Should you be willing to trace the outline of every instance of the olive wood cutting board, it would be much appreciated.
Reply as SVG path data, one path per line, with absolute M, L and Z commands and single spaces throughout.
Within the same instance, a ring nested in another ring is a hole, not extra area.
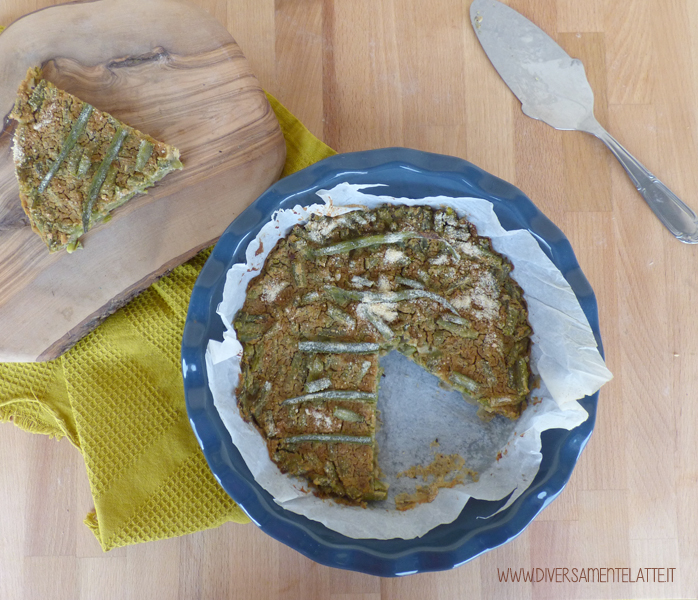
M 32 13 L 11 24 L 0 36 L 0 112 L 4 117 L 0 141 L 0 361 L 41 361 L 57 357 L 153 281 L 215 241 L 238 214 L 279 177 L 285 158 L 285 143 L 277 119 L 241 51 L 225 27 L 207 13 L 182 0 L 95 0 L 54 6 Z M 12 154 L 13 121 L 8 119 L 18 86 L 29 67 L 41 64 L 49 81 L 130 125 L 180 149 L 184 169 L 170 174 L 149 190 L 116 210 L 110 222 L 98 225 L 81 238 L 85 248 L 70 254 L 64 251 L 50 254 L 41 239 L 32 230 L 20 204 Z

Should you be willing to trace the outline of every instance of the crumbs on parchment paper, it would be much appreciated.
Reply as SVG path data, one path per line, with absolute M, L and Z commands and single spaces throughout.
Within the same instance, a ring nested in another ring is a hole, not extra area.
M 436 453 L 433 461 L 428 466 L 416 465 L 411 467 L 405 471 L 398 473 L 398 477 L 408 477 L 412 479 L 422 479 L 427 485 L 418 485 L 414 493 L 402 493 L 397 495 L 395 499 L 396 509 L 402 511 L 410 510 L 420 504 L 432 502 L 438 494 L 439 489 L 452 488 L 465 482 L 466 475 L 473 481 L 477 481 L 479 473 L 466 467 L 464 458 L 458 454 L 448 454 Z

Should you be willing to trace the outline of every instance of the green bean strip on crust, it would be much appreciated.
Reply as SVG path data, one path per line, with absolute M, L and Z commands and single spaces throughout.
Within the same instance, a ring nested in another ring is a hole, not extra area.
M 377 394 L 354 391 L 322 391 L 308 394 L 284 400 L 281 404 L 286 405 L 300 404 L 306 402 L 344 401 L 368 402 L 375 403 L 378 399 Z

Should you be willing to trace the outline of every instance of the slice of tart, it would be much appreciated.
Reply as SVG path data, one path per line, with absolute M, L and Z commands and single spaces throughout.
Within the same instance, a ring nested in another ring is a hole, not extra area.
M 64 248 L 71 252 L 80 246 L 79 238 L 91 228 L 107 219 L 112 211 L 174 170 L 182 168 L 178 150 L 137 130 L 70 94 L 57 88 L 45 79 L 40 68 L 30 68 L 19 88 L 14 108 L 9 116 L 18 122 L 14 138 L 13 154 L 22 205 L 33 229 L 46 243 L 51 253 Z

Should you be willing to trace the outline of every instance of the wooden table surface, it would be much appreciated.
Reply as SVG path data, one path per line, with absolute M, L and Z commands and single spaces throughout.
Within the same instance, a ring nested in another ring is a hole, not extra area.
M 82 520 L 92 505 L 83 461 L 72 445 L 23 432 L 10 424 L 0 424 L 0 597 L 4 599 L 199 599 L 379 599 L 524 598 L 696 598 L 698 591 L 698 353 L 698 247 L 677 242 L 654 217 L 610 153 L 591 135 L 555 130 L 522 114 L 520 106 L 488 61 L 470 26 L 468 0 L 195 0 L 225 24 L 241 46 L 263 86 L 298 116 L 313 133 L 341 153 L 396 145 L 459 156 L 516 185 L 565 232 L 597 296 L 607 363 L 616 378 L 601 390 L 596 429 L 565 491 L 516 540 L 452 571 L 389 580 L 319 566 L 250 526 L 230 525 L 186 537 L 115 550 L 105 555 Z M 594 90 L 598 120 L 695 210 L 698 203 L 698 2 L 689 0 L 508 0 L 509 4 L 541 26 L 573 56 L 582 58 Z M 607 582 L 504 583 L 498 575 L 507 569 L 611 569 L 629 582 Z M 8 23 L 30 11 L 52 4 L 51 0 L 0 0 L 0 23 Z M 636 581 L 640 570 L 648 581 Z

